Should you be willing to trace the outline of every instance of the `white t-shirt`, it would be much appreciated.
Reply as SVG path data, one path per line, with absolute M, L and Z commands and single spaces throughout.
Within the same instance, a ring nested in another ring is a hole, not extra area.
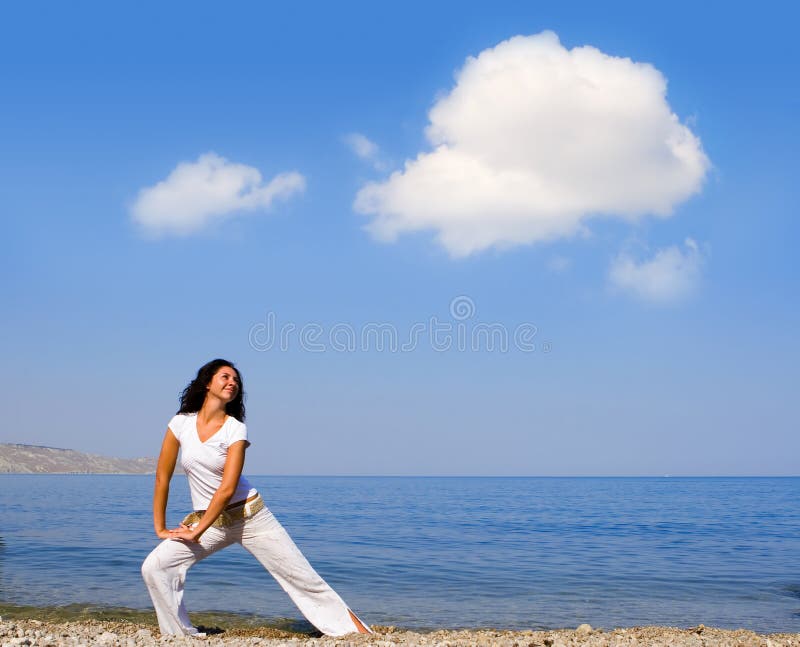
M 194 510 L 203 510 L 207 509 L 211 499 L 221 484 L 228 448 L 235 442 L 244 440 L 248 446 L 246 425 L 229 415 L 218 431 L 204 442 L 200 441 L 197 430 L 197 413 L 191 414 L 176 414 L 167 425 L 181 445 L 181 464 L 187 476 Z M 257 493 L 242 474 L 235 492 L 231 498 L 230 503 L 244 500 Z

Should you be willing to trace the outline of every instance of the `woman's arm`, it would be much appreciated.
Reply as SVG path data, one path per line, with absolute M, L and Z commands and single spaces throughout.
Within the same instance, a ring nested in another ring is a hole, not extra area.
M 166 529 L 166 509 L 168 498 L 170 481 L 174 471 L 180 445 L 177 439 L 171 430 L 167 429 L 162 445 L 157 465 L 153 501 L 153 517 L 154 529 L 158 537 L 164 539 L 174 537 L 173 531 Z
M 197 542 L 200 537 L 222 512 L 235 492 L 243 469 L 247 441 L 241 440 L 235 442 L 229 447 L 223 473 L 222 482 L 212 498 L 207 509 L 198 525 L 193 528 L 183 526 L 179 529 L 171 531 L 171 537 Z

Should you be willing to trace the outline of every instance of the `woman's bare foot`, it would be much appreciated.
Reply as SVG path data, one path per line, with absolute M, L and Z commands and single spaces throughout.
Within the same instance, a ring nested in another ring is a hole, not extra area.
M 348 612 L 351 618 L 359 633 L 372 633 L 358 618 L 352 611 L 348 609 Z

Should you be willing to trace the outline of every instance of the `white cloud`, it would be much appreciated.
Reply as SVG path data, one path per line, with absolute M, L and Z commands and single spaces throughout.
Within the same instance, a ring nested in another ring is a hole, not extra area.
M 350 133 L 344 136 L 344 141 L 359 158 L 367 160 L 372 160 L 378 155 L 378 146 L 364 135 L 359 133 Z
M 402 233 L 431 229 L 451 256 L 464 256 L 493 246 L 500 248 L 569 236 L 585 229 L 585 221 L 594 216 L 612 216 L 633 220 L 649 214 L 665 217 L 682 201 L 699 191 L 710 163 L 698 139 L 672 112 L 666 100 L 666 80 L 654 66 L 608 55 L 590 46 L 565 49 L 553 32 L 514 37 L 467 59 L 451 91 L 431 107 L 426 135 L 433 150 L 420 153 L 384 181 L 366 184 L 356 195 L 354 210 L 372 218 L 366 228 L 379 240 L 394 241 Z
M 551 272 L 558 273 L 563 273 L 571 267 L 571 259 L 560 255 L 557 255 L 550 258 L 547 262 L 547 267 Z
M 342 138 L 344 142 L 356 156 L 363 160 L 370 162 L 375 169 L 381 171 L 387 170 L 388 166 L 385 160 L 382 159 L 378 145 L 361 133 L 349 133 Z
M 269 208 L 276 199 L 285 199 L 305 189 L 305 178 L 297 172 L 281 173 L 265 183 L 260 172 L 256 168 L 232 162 L 212 152 L 201 155 L 195 162 L 180 162 L 167 178 L 153 186 L 141 189 L 130 211 L 133 220 L 150 233 L 184 235 L 193 233 L 235 212 Z
M 678 301 L 690 295 L 695 289 L 700 277 L 704 257 L 693 238 L 686 238 L 683 251 L 676 245 L 657 251 L 650 260 L 638 263 L 627 254 L 620 254 L 612 263 L 608 274 L 609 282 L 613 287 L 653 303 L 666 304 Z

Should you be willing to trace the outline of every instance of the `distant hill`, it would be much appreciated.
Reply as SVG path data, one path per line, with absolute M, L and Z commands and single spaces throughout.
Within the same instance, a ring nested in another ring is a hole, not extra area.
M 86 474 L 95 473 L 118 474 L 155 474 L 157 459 L 151 457 L 130 459 L 108 457 L 83 453 L 73 450 L 22 444 L 0 444 L 0 473 L 65 473 Z

